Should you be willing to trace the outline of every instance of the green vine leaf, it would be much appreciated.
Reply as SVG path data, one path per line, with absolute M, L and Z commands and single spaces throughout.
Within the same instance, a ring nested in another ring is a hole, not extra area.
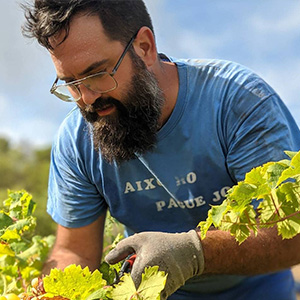
M 238 243 L 242 243 L 249 237 L 251 233 L 257 234 L 259 228 L 267 228 L 277 226 L 278 234 L 284 239 L 292 238 L 300 232 L 300 152 L 291 152 L 287 151 L 285 152 L 290 159 L 286 159 L 275 162 L 269 162 L 261 166 L 254 168 L 245 175 L 245 179 L 234 186 L 228 191 L 227 196 L 223 203 L 219 206 L 214 206 L 209 210 L 207 220 L 199 222 L 201 237 L 205 238 L 207 231 L 213 226 L 221 230 L 228 231 L 234 236 Z M 258 200 L 258 207 L 256 204 Z M 253 208 L 257 206 L 256 210 Z
M 33 236 L 36 225 L 36 218 L 32 215 L 35 209 L 35 204 L 30 194 L 24 190 L 18 191 L 9 191 L 7 199 L 3 203 L 3 207 L 0 212 L 0 294 L 5 294 L 11 292 L 18 294 L 28 286 L 33 278 L 40 276 L 43 262 L 45 260 L 50 249 L 54 243 L 54 236 L 45 237 Z
M 6 213 L 2 211 L 0 211 L 0 230 L 1 230 L 13 224 L 13 221 L 11 217 Z

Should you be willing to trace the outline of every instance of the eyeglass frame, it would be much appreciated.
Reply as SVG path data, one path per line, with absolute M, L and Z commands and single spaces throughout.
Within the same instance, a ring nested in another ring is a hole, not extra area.
M 81 83 L 85 80 L 102 74 L 107 74 L 112 78 L 115 83 L 115 87 L 112 88 L 108 90 L 99 92 L 100 93 L 106 93 L 114 90 L 118 87 L 118 83 L 114 77 L 114 76 L 123 60 L 129 49 L 133 43 L 139 31 L 138 30 L 130 40 L 123 51 L 116 64 L 110 73 L 106 71 L 101 71 L 94 74 L 89 75 L 83 78 L 76 80 L 64 84 L 56 85 L 59 79 L 57 76 L 50 90 L 50 93 L 54 95 L 61 100 L 65 102 L 75 102 L 79 101 L 82 97 L 81 91 L 80 90 L 77 86 L 85 83 Z M 61 86 L 65 86 L 66 87 L 70 85 L 73 85 L 76 89 L 79 92 L 77 93 L 81 96 L 77 99 L 71 100 L 65 100 L 60 97 L 55 93 L 57 88 Z M 93 91 L 96 92 L 98 91 Z

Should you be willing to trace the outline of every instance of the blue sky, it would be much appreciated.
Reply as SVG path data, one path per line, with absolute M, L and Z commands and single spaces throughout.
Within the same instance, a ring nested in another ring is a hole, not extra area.
M 278 93 L 291 111 L 299 126 L 300 123 L 300 1 L 294 0 L 254 0 L 250 1 L 230 0 L 145 0 L 146 4 L 152 16 L 158 45 L 158 50 L 171 56 L 183 58 L 219 58 L 238 62 L 252 69 L 266 80 Z M 55 133 L 64 117 L 74 104 L 61 102 L 49 93 L 49 89 L 55 77 L 55 71 L 48 53 L 35 42 L 24 38 L 21 33 L 20 27 L 23 22 L 23 14 L 16 1 L 10 1 L 1 0 L 0 19 L 0 135 L 8 138 L 16 144 L 23 143 L 35 146 L 49 145 L 53 140 Z

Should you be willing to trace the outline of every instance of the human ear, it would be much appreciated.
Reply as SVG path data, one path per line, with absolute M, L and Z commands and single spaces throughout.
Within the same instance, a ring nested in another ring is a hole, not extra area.
M 150 28 L 143 26 L 139 31 L 134 42 L 133 46 L 136 53 L 139 57 L 143 60 L 147 67 L 151 67 L 155 62 L 157 59 L 157 52 L 154 35 Z

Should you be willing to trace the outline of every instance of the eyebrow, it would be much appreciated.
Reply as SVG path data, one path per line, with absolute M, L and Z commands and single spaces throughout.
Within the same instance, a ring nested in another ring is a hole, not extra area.
M 110 60 L 108 59 L 104 59 L 100 61 L 98 61 L 93 63 L 85 69 L 85 70 L 78 74 L 79 76 L 83 76 L 86 75 L 92 71 L 93 71 L 101 66 L 105 64 Z M 59 76 L 57 77 L 61 80 L 65 80 L 63 81 L 74 79 L 70 77 L 59 77 Z

